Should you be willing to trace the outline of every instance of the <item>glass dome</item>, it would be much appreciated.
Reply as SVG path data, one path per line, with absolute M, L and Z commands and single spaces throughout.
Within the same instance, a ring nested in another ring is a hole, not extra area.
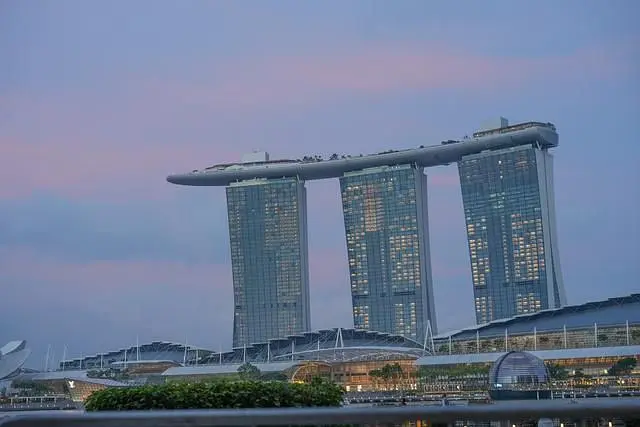
M 543 361 L 539 358 L 527 352 L 518 352 L 514 351 L 505 354 L 498 359 L 492 366 L 489 375 L 490 383 L 492 389 L 503 390 L 518 390 L 538 388 L 545 385 L 549 379 L 549 375 L 546 367 Z

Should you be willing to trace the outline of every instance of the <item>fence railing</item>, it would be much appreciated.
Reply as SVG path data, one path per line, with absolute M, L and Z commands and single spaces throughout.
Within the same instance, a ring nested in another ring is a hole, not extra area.
M 226 426 L 325 425 L 348 424 L 400 424 L 417 420 L 433 423 L 450 423 L 460 420 L 487 421 L 510 421 L 513 425 L 520 421 L 547 418 L 566 420 L 640 418 L 640 399 L 627 398 L 623 399 L 587 399 L 579 401 L 563 400 L 500 402 L 494 404 L 459 406 L 348 407 L 338 408 L 290 408 L 219 410 L 128 411 L 117 412 L 69 413 L 62 411 L 55 413 L 14 415 L 0 420 L 0 427 L 141 427 Z

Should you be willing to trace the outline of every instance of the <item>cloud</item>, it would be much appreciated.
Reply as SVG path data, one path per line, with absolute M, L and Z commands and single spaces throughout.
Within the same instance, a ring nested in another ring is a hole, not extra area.
M 14 246 L 10 248 L 0 248 L 0 269 L 5 277 L 11 277 L 39 284 L 49 282 L 65 283 L 66 292 L 83 291 L 91 292 L 92 298 L 102 298 L 112 296 L 119 291 L 126 291 L 136 293 L 142 291 L 147 292 L 151 287 L 157 290 L 174 285 L 183 285 L 185 290 L 196 292 L 212 286 L 218 290 L 230 283 L 230 269 L 225 265 L 206 263 L 187 263 L 179 261 L 164 261 L 158 262 L 150 260 L 94 260 L 83 262 L 74 262 L 61 259 L 49 253 L 37 251 L 27 247 Z M 43 295 L 56 299 L 57 289 L 42 289 Z
M 106 351 L 105 346 L 131 345 L 138 334 L 143 342 L 154 339 L 183 341 L 189 335 L 192 342 L 203 345 L 222 343 L 228 349 L 231 337 L 232 297 L 230 270 L 227 265 L 211 264 L 190 264 L 178 261 L 158 261 L 97 260 L 82 262 L 60 259 L 51 254 L 38 252 L 30 248 L 14 247 L 10 249 L 0 249 L 0 283 L 12 283 L 11 287 L 3 288 L 3 304 L 12 307 L 18 307 L 20 311 L 14 319 L 23 319 L 7 331 L 33 341 L 42 351 L 48 342 L 57 345 L 67 344 L 76 357 L 78 351 Z M 55 325 L 54 331 L 48 331 L 46 325 Z
M 217 205 L 205 199 L 181 197 L 171 206 L 155 201 L 132 201 L 125 203 L 112 203 L 50 197 L 41 197 L 23 200 L 6 201 L 0 200 L 0 248 L 26 247 L 47 253 L 55 253 L 57 258 L 81 262 L 99 259 L 106 260 L 133 260 L 172 261 L 178 259 L 187 262 L 211 262 L 223 264 L 228 261 L 228 249 L 226 225 L 226 213 L 223 204 Z
M 148 90 L 159 103 L 168 102 L 218 110 L 248 110 L 281 106 L 297 106 L 332 101 L 356 95 L 385 95 L 436 89 L 471 90 L 484 92 L 499 89 L 525 88 L 533 83 L 571 81 L 577 72 L 595 79 L 604 78 L 609 79 L 633 71 L 633 62 L 625 59 L 623 45 L 612 48 L 599 46 L 586 48 L 567 55 L 531 58 L 484 56 L 448 46 L 409 44 L 396 44 L 364 47 L 356 50 L 327 53 L 318 52 L 314 55 L 264 58 L 260 61 L 231 65 L 220 77 L 206 83 L 191 84 L 177 81 L 157 80 L 149 83 Z
M 287 114 L 304 107 L 339 103 L 352 98 L 385 97 L 430 90 L 474 91 L 526 89 L 537 82 L 553 86 L 573 79 L 579 70 L 582 79 L 614 78 L 629 69 L 631 63 L 620 58 L 626 49 L 589 48 L 566 56 L 530 58 L 480 56 L 463 50 L 431 45 L 396 44 L 372 46 L 297 56 L 279 56 L 211 65 L 201 64 L 202 76 L 191 83 L 152 72 L 141 81 L 138 76 L 113 82 L 104 90 L 99 87 L 77 91 L 31 93 L 12 93 L 2 99 L 6 111 L 0 136 L 0 198 L 24 197 L 35 192 L 54 192 L 77 197 L 95 196 L 118 198 L 167 198 L 181 190 L 163 182 L 166 175 L 220 162 L 237 160 L 241 154 L 265 142 L 261 133 L 274 119 L 273 113 Z M 285 138 L 277 141 L 268 141 L 269 149 L 288 152 L 299 143 Z M 284 115 L 278 117 L 279 122 L 285 123 Z
M 226 265 L 209 263 L 188 263 L 180 261 L 124 260 L 95 260 L 83 262 L 61 259 L 50 253 L 42 252 L 26 247 L 14 247 L 10 249 L 0 249 L 0 282 L 14 284 L 11 288 L 3 289 L 3 303 L 24 308 L 46 306 L 49 313 L 62 315 L 75 307 L 79 308 L 78 313 L 85 312 L 93 313 L 93 318 L 103 318 L 105 327 L 109 322 L 115 326 L 113 330 L 103 330 L 104 335 L 111 341 L 118 337 L 133 336 L 137 333 L 158 339 L 170 339 L 174 337 L 183 337 L 191 332 L 192 338 L 202 342 L 226 342 L 230 337 L 233 297 L 230 268 Z M 76 327 L 80 332 L 78 338 L 101 329 L 101 325 L 86 325 Z M 209 325 L 225 325 L 212 333 Z M 201 324 L 204 329 L 193 327 Z M 180 312 L 190 314 L 181 317 Z M 77 321 L 82 321 L 80 313 Z M 72 336 L 68 340 L 78 340 Z
M 193 147 L 155 145 L 133 142 L 129 145 L 112 144 L 107 141 L 100 143 L 90 143 L 81 137 L 67 139 L 52 135 L 50 140 L 33 142 L 33 139 L 4 138 L 0 135 L 0 198 L 15 198 L 28 196 L 41 192 L 64 192 L 65 195 L 77 197 L 90 197 L 98 195 L 118 198 L 124 194 L 129 198 L 136 197 L 150 199 L 165 197 L 169 194 L 175 194 L 176 189 L 165 182 L 165 176 L 170 172 L 176 170 L 183 171 L 192 169 L 194 165 L 202 163 L 203 151 Z M 213 158 L 230 158 L 226 153 L 211 153 Z
M 142 338 L 169 339 L 190 334 L 190 339 L 217 348 L 219 343 L 224 343 L 224 348 L 229 348 L 233 311 L 233 296 L 230 266 L 211 263 L 188 263 L 180 261 L 124 260 L 95 260 L 83 262 L 59 258 L 52 254 L 25 247 L 15 246 L 11 248 L 0 248 L 0 282 L 15 284 L 13 288 L 3 289 L 3 303 L 18 307 L 46 307 L 50 315 L 67 318 L 76 306 L 78 313 L 89 312 L 98 324 L 75 325 L 73 329 L 79 338 L 93 329 L 110 324 L 114 329 L 103 331 L 109 343 L 116 341 L 118 336 L 141 334 Z M 344 272 L 344 260 L 328 252 L 311 252 L 312 326 L 317 328 L 349 325 L 351 321 L 349 287 Z M 85 349 L 86 345 L 75 343 Z

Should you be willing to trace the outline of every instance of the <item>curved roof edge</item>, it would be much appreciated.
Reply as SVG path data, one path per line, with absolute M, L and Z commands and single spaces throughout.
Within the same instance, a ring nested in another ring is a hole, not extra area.
M 310 338 L 312 339 L 318 335 L 327 333 L 344 334 L 355 334 L 360 333 L 365 335 L 369 338 L 377 340 L 389 339 L 396 340 L 400 340 L 412 346 L 406 348 L 423 348 L 423 344 L 402 335 L 371 330 L 352 328 L 345 328 L 337 327 L 333 328 L 321 329 L 303 332 L 282 337 L 269 339 L 268 341 L 253 343 L 247 346 L 247 350 L 249 347 L 266 346 L 268 343 L 280 341 L 290 341 L 299 338 L 306 339 Z M 245 347 L 236 347 L 232 350 L 239 350 Z M 345 338 L 345 342 L 349 339 Z
M 14 340 L 16 341 L 11 341 L 6 344 L 2 347 L 0 349 L 0 357 L 4 356 L 2 355 L 7 355 L 11 353 L 25 349 L 27 344 L 26 340 Z
M 575 305 L 569 305 L 562 307 L 543 310 L 537 312 L 518 315 L 510 318 L 499 319 L 486 323 L 465 328 L 451 331 L 439 335 L 433 339 L 440 339 L 452 337 L 464 333 L 478 331 L 492 327 L 502 325 L 507 326 L 514 323 L 524 322 L 543 317 L 553 316 L 561 314 L 588 310 L 590 309 L 621 305 L 640 302 L 640 293 L 636 293 L 625 296 L 615 297 L 597 301 L 592 301 Z
M 15 374 L 20 371 L 20 370 L 31 354 L 31 350 L 28 348 L 23 348 L 19 350 L 15 350 L 7 354 L 3 355 L 0 359 L 0 380 L 7 379 L 11 377 Z
M 68 358 L 60 362 L 63 363 L 72 363 L 94 359 L 100 358 L 101 356 L 106 358 L 110 356 L 117 355 L 127 352 L 128 353 L 134 353 L 139 350 L 144 353 L 149 349 L 153 349 L 156 346 L 162 346 L 175 347 L 175 352 L 183 353 L 186 347 L 188 351 L 194 351 L 211 352 L 213 351 L 193 345 L 171 341 L 151 341 L 136 345 L 125 347 L 119 349 L 73 358 Z M 130 361 L 131 363 L 136 362 L 136 359 Z
M 501 133 L 456 141 L 451 141 L 438 145 L 341 159 L 304 162 L 283 163 L 275 162 L 253 166 L 240 164 L 231 165 L 227 168 L 198 170 L 188 173 L 169 175 L 166 180 L 172 184 L 195 186 L 226 186 L 233 182 L 256 179 L 274 179 L 290 177 L 297 177 L 301 180 L 312 180 L 338 177 L 345 173 L 376 167 L 410 164 L 426 167 L 450 164 L 459 161 L 462 157 L 486 151 L 525 145 L 537 142 L 542 146 L 548 148 L 558 146 L 558 136 L 553 125 L 537 124 L 507 133 Z

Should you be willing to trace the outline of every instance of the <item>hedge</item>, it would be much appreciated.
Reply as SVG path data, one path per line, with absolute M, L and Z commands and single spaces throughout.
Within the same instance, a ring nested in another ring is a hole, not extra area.
M 277 381 L 248 381 L 221 381 L 188 383 L 184 382 L 174 382 L 165 384 L 136 387 L 108 388 L 92 393 L 85 402 L 85 411 L 112 411 L 166 409 L 210 409 L 243 408 L 299 407 L 322 406 L 341 406 L 344 390 L 339 385 L 325 381 L 315 381 L 310 384 L 289 383 Z

